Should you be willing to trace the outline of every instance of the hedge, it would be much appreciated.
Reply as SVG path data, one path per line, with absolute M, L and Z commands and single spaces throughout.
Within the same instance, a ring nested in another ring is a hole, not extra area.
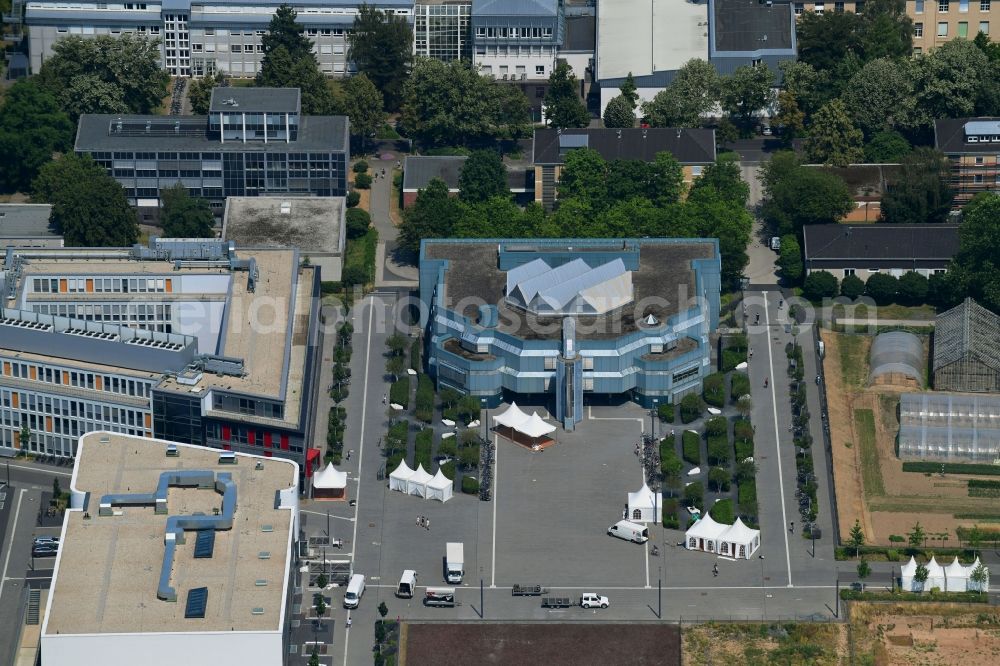
M 717 522 L 729 525 L 733 524 L 735 520 L 733 504 L 732 499 L 723 499 L 715 502 L 708 514 Z
M 731 449 L 727 438 L 723 435 L 709 437 L 707 441 L 708 461 L 710 465 L 718 465 L 727 464 L 730 459 Z
M 390 426 L 386 439 L 385 450 L 387 455 L 400 451 L 405 452 L 407 447 L 408 430 L 409 424 L 405 421 L 400 421 Z
M 939 473 L 941 472 L 955 474 L 986 475 L 1000 476 L 1000 465 L 996 465 L 987 463 L 971 464 L 955 463 L 939 463 L 923 461 L 914 461 L 910 462 L 903 462 L 902 471 L 928 473 Z
M 722 416 L 717 416 L 709 419 L 706 423 L 706 435 L 711 436 L 723 436 L 727 434 L 728 430 L 728 422 L 726 418 Z
M 456 463 L 452 461 L 440 466 L 440 471 L 449 479 L 454 480 L 456 477 Z
M 663 527 L 671 529 L 679 529 L 679 524 L 678 512 L 679 504 L 678 499 L 668 498 L 664 498 L 662 507 Z
M 422 348 L 422 341 L 420 337 L 417 337 L 412 343 L 410 351 L 410 368 L 418 372 L 420 372 L 422 364 L 421 360 Z
M 464 476 L 462 480 L 462 492 L 468 494 L 478 494 L 480 485 L 478 480 L 469 476 Z
M 709 472 L 708 476 L 709 482 L 709 486 L 718 492 L 729 492 L 731 475 L 725 468 L 719 467 L 712 467 Z
M 433 420 L 435 394 L 433 381 L 429 376 L 422 374 L 418 376 L 418 381 L 415 398 L 415 415 L 417 419 L 429 423 Z
M 688 394 L 682 398 L 680 406 L 680 412 L 682 423 L 689 423 L 700 417 L 702 413 L 702 407 L 701 400 L 697 394 Z
M 447 455 L 453 457 L 457 455 L 457 445 L 456 438 L 450 437 L 441 440 L 438 447 L 438 451 L 439 455 Z
M 700 451 L 701 438 L 698 433 L 690 431 L 684 431 L 682 438 L 682 453 L 684 460 L 696 466 L 701 464 Z
M 704 504 L 704 487 L 700 481 L 689 484 L 685 489 L 684 496 L 688 506 L 693 506 L 703 510 Z
M 674 419 L 674 405 L 670 403 L 659 404 L 657 410 L 659 419 L 664 422 L 673 423 Z
M 871 592 L 862 592 L 849 589 L 841 589 L 840 594 L 841 600 L 864 601 L 895 601 L 918 602 L 933 602 L 938 603 L 947 602 L 956 603 L 960 602 L 969 603 L 987 603 L 989 595 L 976 592 L 936 592 L 930 591 L 922 593 L 904 592 L 889 592 L 885 591 Z
M 426 428 L 417 433 L 415 439 L 414 470 L 418 465 L 422 464 L 425 470 L 431 470 L 431 455 L 433 443 L 433 429 Z
M 977 487 L 980 488 L 993 488 L 1000 489 L 1000 480 L 982 479 L 971 479 L 967 482 L 969 488 Z
M 715 373 L 705 378 L 703 386 L 703 396 L 706 403 L 715 407 L 720 408 L 724 406 L 725 402 L 725 387 L 724 374 L 720 373 Z
M 731 401 L 736 402 L 743 395 L 751 394 L 750 380 L 747 374 L 742 372 L 733 372 L 731 376 Z
M 738 491 L 738 507 L 741 515 L 756 517 L 758 512 L 757 496 L 755 479 L 739 484 Z
M 963 548 L 943 548 L 933 547 L 913 549 L 888 548 L 883 546 L 862 546 L 856 549 L 849 546 L 835 547 L 835 560 L 854 560 L 861 556 L 865 557 L 870 561 L 885 561 L 896 562 L 901 560 L 904 555 L 908 558 L 911 554 L 916 557 L 918 562 L 923 561 L 929 561 L 932 556 L 951 559 L 957 556 L 963 564 L 971 564 L 975 558 L 975 554 L 971 549 Z
M 741 462 L 754 456 L 754 444 L 752 439 L 750 440 L 736 440 L 735 445 L 736 461 Z
M 409 396 L 410 382 L 408 377 L 401 377 L 390 386 L 389 398 L 391 403 L 402 405 L 406 410 L 409 405 Z

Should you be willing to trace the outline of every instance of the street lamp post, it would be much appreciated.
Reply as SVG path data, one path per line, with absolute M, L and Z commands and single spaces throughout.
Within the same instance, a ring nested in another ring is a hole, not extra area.
M 658 398 L 653 398 L 653 406 L 650 412 L 651 420 L 651 432 L 654 442 L 656 438 L 655 427 L 655 421 L 658 414 L 657 410 L 658 402 Z
M 761 579 L 762 601 L 762 610 L 763 618 L 766 622 L 766 591 L 764 585 L 764 556 L 762 553 L 759 557 L 761 568 Z

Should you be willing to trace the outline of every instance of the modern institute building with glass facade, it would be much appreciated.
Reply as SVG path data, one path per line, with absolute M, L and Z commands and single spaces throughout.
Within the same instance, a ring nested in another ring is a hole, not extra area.
M 623 395 L 647 407 L 676 402 L 684 394 L 700 391 L 703 378 L 712 372 L 710 335 L 717 329 L 720 304 L 720 256 L 717 239 L 424 239 L 420 252 L 420 300 L 426 316 L 427 370 L 438 383 L 480 398 L 484 405 L 495 406 L 505 399 L 545 403 L 567 429 L 581 420 L 589 397 Z
M 344 116 L 304 116 L 301 112 L 300 91 L 294 88 L 214 88 L 208 117 L 139 115 L 85 114 L 79 120 L 75 149 L 78 154 L 89 154 L 124 187 L 130 203 L 140 208 L 159 207 L 161 191 L 182 182 L 192 196 L 205 197 L 220 215 L 227 196 L 286 195 L 343 196 L 347 194 L 347 165 L 350 159 L 349 120 Z

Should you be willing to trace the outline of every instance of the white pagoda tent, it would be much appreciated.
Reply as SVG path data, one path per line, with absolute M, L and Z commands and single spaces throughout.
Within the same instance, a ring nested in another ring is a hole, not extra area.
M 926 566 L 928 570 L 928 576 L 927 580 L 924 584 L 924 589 L 929 591 L 936 588 L 942 591 L 946 589 L 945 582 L 945 574 L 944 569 L 933 556 Z
M 902 589 L 905 591 L 920 591 L 918 590 L 914 590 L 915 578 L 917 568 L 917 564 L 914 557 L 911 556 L 910 560 L 902 566 L 900 571 L 902 584 Z
M 971 571 L 961 564 L 956 556 L 952 563 L 944 567 L 945 585 L 944 590 L 948 592 L 964 592 L 968 590 L 969 578 Z
M 407 494 L 419 496 L 423 498 L 427 498 L 427 484 L 434 478 L 423 468 L 422 464 L 418 464 L 418 468 L 413 473 L 407 480 Z
M 391 490 L 407 493 L 408 489 L 407 483 L 410 477 L 414 474 L 413 470 L 408 467 L 405 460 L 401 460 L 396 469 L 390 473 L 390 482 L 389 486 Z
M 661 523 L 662 507 L 662 497 L 650 490 L 645 482 L 640 490 L 628 493 L 628 501 L 626 519 L 637 523 Z
M 342 500 L 346 498 L 347 473 L 336 469 L 331 462 L 325 468 L 314 476 L 312 485 L 313 489 L 313 498 L 320 500 Z
M 760 531 L 748 527 L 738 517 L 732 525 L 725 525 L 717 522 L 706 512 L 697 522 L 688 529 L 685 536 L 687 550 L 697 550 L 740 559 L 750 559 L 759 547 L 760 543 Z
M 504 436 L 520 444 L 533 448 L 551 443 L 550 434 L 556 430 L 556 426 L 545 422 L 535 411 L 530 416 L 518 407 L 515 403 L 511 403 L 510 407 L 502 413 L 493 416 L 493 423 L 500 427 Z
M 983 591 L 988 590 L 989 582 L 987 569 L 987 580 L 982 585 L 972 580 L 972 574 L 981 563 L 978 557 L 971 565 L 967 566 L 961 564 L 956 557 L 952 563 L 944 567 L 938 564 L 934 558 L 925 565 L 928 570 L 928 579 L 922 584 L 915 579 L 918 564 L 912 556 L 909 561 L 901 569 L 901 586 L 904 591 L 915 592 L 929 591 L 935 588 L 948 592 Z
M 508 409 L 501 413 L 493 416 L 494 423 L 505 427 L 514 428 L 527 421 L 530 417 L 517 406 L 515 402 L 512 402 Z
M 426 485 L 427 488 L 426 499 L 434 499 L 445 502 L 452 498 L 453 492 L 453 481 L 447 478 L 439 468 L 437 473 Z

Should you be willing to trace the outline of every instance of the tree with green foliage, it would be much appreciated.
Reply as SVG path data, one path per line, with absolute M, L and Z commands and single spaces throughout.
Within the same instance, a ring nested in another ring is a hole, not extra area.
M 864 148 L 864 159 L 866 163 L 885 164 L 900 163 L 911 151 L 912 147 L 905 137 L 897 131 L 888 130 L 875 133 Z
M 719 99 L 719 77 L 715 67 L 705 60 L 696 58 L 688 61 L 677 71 L 669 86 L 657 93 L 652 100 L 643 104 L 642 109 L 648 123 L 654 127 L 701 127 L 703 117 L 712 111 Z
M 790 285 L 797 285 L 802 278 L 803 272 L 803 263 L 801 249 L 797 237 L 793 234 L 788 234 L 781 237 L 781 242 L 778 262 L 777 263 L 781 271 L 782 278 Z
M 414 204 L 404 211 L 399 238 L 400 246 L 408 251 L 418 252 L 420 241 L 426 238 L 447 238 L 453 235 L 453 229 L 466 213 L 466 209 L 462 202 L 449 196 L 448 188 L 444 181 L 435 178 L 431 180 L 426 188 L 419 191 Z
M 315 593 L 313 598 L 314 604 L 314 609 L 317 617 L 321 621 L 327 610 L 327 605 L 324 596 L 320 592 Z
M 639 101 L 639 97 L 633 74 L 629 71 L 622 84 L 619 86 L 620 94 L 626 98 L 630 104 L 632 109 L 634 110 L 638 107 Z
M 842 101 L 838 99 L 830 102 L 819 110 L 814 116 L 813 125 L 805 146 L 808 158 L 812 162 L 841 167 L 863 160 L 863 133 L 855 127 Z
M 979 560 L 970 575 L 970 582 L 974 583 L 972 587 L 979 591 L 981 595 L 985 591 L 987 591 L 989 580 L 989 572 L 985 565 Z
M 585 127 L 589 124 L 590 116 L 586 106 L 580 97 L 579 84 L 570 66 L 564 60 L 559 60 L 556 67 L 552 70 L 548 81 L 549 85 L 544 98 L 545 112 L 545 119 L 547 126 L 554 128 L 580 128 Z
M 37 77 L 40 84 L 59 100 L 62 107 L 74 122 L 84 113 L 121 113 L 148 114 L 157 109 L 166 95 L 169 76 L 161 69 L 160 40 L 127 34 L 119 36 L 101 35 L 86 38 L 74 35 L 57 41 Z
M 282 4 L 276 11 L 271 20 L 266 33 L 261 39 L 264 52 L 260 70 L 256 76 L 256 84 L 263 87 L 296 88 L 300 89 L 302 113 L 308 115 L 331 115 L 337 110 L 336 101 L 324 75 L 320 72 L 317 59 L 312 50 L 313 43 L 305 36 L 303 26 L 296 21 L 297 13 L 288 4 Z
M 757 113 L 769 106 L 773 100 L 774 73 L 766 66 L 744 66 L 738 68 L 730 75 L 723 77 L 720 84 L 722 109 L 729 114 L 730 119 L 737 125 L 743 136 L 751 136 Z
M 607 187 L 607 164 L 603 157 L 596 150 L 589 148 L 583 148 L 570 151 L 565 156 L 563 169 L 558 186 L 559 199 L 577 198 L 586 201 L 596 210 L 600 210 L 606 207 Z
M 382 94 L 387 109 L 395 111 L 402 104 L 404 85 L 413 63 L 413 32 L 405 16 L 389 11 L 383 11 L 372 5 L 361 4 L 355 17 L 352 31 L 348 34 L 349 60 L 355 64 L 359 73 L 365 74 Z
M 865 545 L 866 540 L 860 521 L 856 519 L 855 525 L 851 528 L 848 543 L 850 547 L 854 548 L 856 552 L 855 556 L 858 557 L 860 548 Z
M 329 583 L 329 581 L 325 573 L 320 573 L 316 580 L 316 586 L 321 590 L 326 588 Z
M 993 63 L 1000 63 L 1000 43 L 992 42 L 986 33 L 979 31 L 973 41 L 973 44 L 982 51 L 989 61 Z
M 856 568 L 858 577 L 861 583 L 863 591 L 864 585 L 864 580 L 871 575 L 871 568 L 867 561 L 863 557 Z
M 973 297 L 983 306 L 995 312 L 1000 312 L 1000 226 L 1000 193 L 979 193 L 963 209 L 962 222 L 959 230 L 960 242 L 959 250 L 951 262 L 951 269 L 947 275 L 960 292 Z
M 366 74 L 361 73 L 349 78 L 343 85 L 345 114 L 349 117 L 351 135 L 361 138 L 362 146 L 369 140 L 373 138 L 386 122 L 386 116 L 382 94 Z
M 187 96 L 193 112 L 196 115 L 206 115 L 209 113 L 212 90 L 217 87 L 223 86 L 229 81 L 224 73 L 219 72 L 213 75 L 211 74 L 197 79 L 193 79 L 189 81 Z
M 836 277 L 827 271 L 813 271 L 804 279 L 802 296 L 811 301 L 820 301 L 826 298 L 832 298 L 838 294 L 838 282 Z
M 796 30 L 796 40 L 798 44 L 798 60 L 809 65 L 819 72 L 834 72 L 850 53 L 857 54 L 862 52 L 861 34 L 862 18 L 860 14 L 849 12 L 804 12 L 797 21 Z
M 869 276 L 865 286 L 865 294 L 872 299 L 879 305 L 889 305 L 895 301 L 898 293 L 898 279 L 891 275 L 886 273 L 877 273 Z
M 172 186 L 161 191 L 162 209 L 160 216 L 160 225 L 165 236 L 171 238 L 214 238 L 214 218 L 207 200 L 200 198 L 191 197 L 186 187 L 179 182 Z
M 388 608 L 385 602 L 386 601 L 382 601 L 377 608 L 381 621 L 387 616 L 388 612 Z
M 632 128 L 635 124 L 635 120 L 634 108 L 627 97 L 621 94 L 612 98 L 605 108 L 603 116 L 604 126 L 607 128 Z
M 494 197 L 509 196 L 509 188 L 507 182 L 507 173 L 501 157 L 497 151 L 488 149 L 474 151 L 465 161 L 460 170 L 459 181 L 460 198 L 467 202 L 482 202 Z
M 795 139 L 801 137 L 805 132 L 805 113 L 799 108 L 797 100 L 794 94 L 786 89 L 778 94 L 778 111 L 773 120 L 773 124 L 780 129 L 780 138 L 785 146 L 790 146 Z
M 680 415 L 683 423 L 689 423 L 700 417 L 703 409 L 701 399 L 697 394 L 691 393 L 686 395 L 681 399 L 680 406 Z
M 742 178 L 738 157 L 735 153 L 727 153 L 719 156 L 714 163 L 706 166 L 699 177 L 692 183 L 692 192 L 711 188 L 723 199 L 745 207 L 749 199 L 749 186 Z M 668 203 L 675 203 L 678 198 L 671 198 Z M 661 155 L 669 155 L 663 152 L 656 156 L 658 160 Z
M 861 49 L 867 61 L 883 58 L 890 58 L 897 61 L 904 61 L 912 55 L 913 51 L 912 45 L 914 30 L 912 21 L 906 12 L 906 0 L 868 0 L 864 6 L 864 11 L 860 13 L 861 19 Z
M 33 435 L 32 431 L 27 423 L 23 423 L 19 432 L 18 437 L 20 448 L 24 451 L 28 450 Z
M 137 242 L 139 231 L 135 212 L 129 205 L 122 186 L 89 157 L 70 153 L 44 165 L 33 183 L 34 199 L 52 205 L 50 220 L 63 236 L 67 246 L 100 247 L 127 247 Z
M 805 115 L 807 119 L 832 98 L 828 84 L 828 74 L 824 71 L 818 71 L 809 63 L 799 60 L 786 60 L 779 63 L 784 92 L 790 93 L 795 99 L 797 105 Z
M 355 239 L 363 237 L 367 232 L 371 225 L 371 218 L 368 212 L 360 208 L 350 208 L 345 212 L 346 235 L 347 239 Z
M 913 113 L 913 76 L 908 61 L 899 61 L 886 58 L 879 58 L 869 62 L 851 78 L 842 98 L 848 115 L 865 135 L 870 137 L 879 132 L 907 126 Z
M 915 128 L 929 130 L 935 119 L 974 116 L 979 112 L 983 94 L 994 80 L 995 72 L 987 56 L 972 42 L 962 39 L 956 39 L 944 43 L 936 47 L 928 54 L 916 57 L 913 62 L 913 96 L 915 108 L 910 125 Z
M 902 160 L 900 173 L 890 182 L 881 202 L 881 221 L 891 223 L 940 223 L 948 220 L 954 195 L 950 187 L 950 163 L 943 154 L 931 148 L 921 147 L 914 150 Z
M 855 299 L 864 294 L 865 284 L 858 276 L 853 274 L 843 277 L 845 278 L 841 281 L 840 290 L 841 295 L 850 299 Z
M 467 63 L 457 60 L 446 63 L 430 58 L 418 59 L 404 85 L 402 120 L 408 134 L 427 146 L 474 146 L 493 143 L 497 140 L 515 140 L 529 135 L 529 111 L 528 100 L 519 88 L 480 74 Z
M 898 299 L 901 304 L 913 306 L 923 304 L 927 301 L 928 287 L 928 277 L 914 271 L 909 271 L 901 276 L 898 280 Z
M 4 156 L 0 161 L 0 192 L 27 192 L 42 166 L 53 158 L 53 154 L 68 151 L 72 146 L 75 128 L 68 115 L 60 108 L 58 99 L 33 78 L 17 82 L 7 90 L 0 108 L 0 155 Z
M 793 153 L 777 153 L 761 170 L 765 196 L 762 207 L 762 213 L 765 220 L 777 235 L 797 234 L 804 225 L 831 223 L 837 222 L 854 208 L 854 204 L 846 183 L 838 176 L 819 169 L 806 167 L 799 164 Z

